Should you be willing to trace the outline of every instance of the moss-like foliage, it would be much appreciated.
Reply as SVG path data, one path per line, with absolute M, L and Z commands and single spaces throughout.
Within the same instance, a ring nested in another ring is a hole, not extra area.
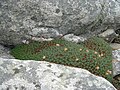
M 106 43 L 103 39 L 96 37 L 92 37 L 94 38 L 91 38 L 84 42 L 84 47 L 89 48 L 87 49 L 94 50 L 96 55 L 97 53 L 99 58 L 100 57 L 98 61 L 96 62 L 99 63 L 101 70 L 101 72 L 104 72 L 100 74 L 102 74 L 103 77 L 107 78 L 111 78 L 111 76 L 109 77 L 107 75 L 109 73 L 113 73 L 108 71 L 110 70 L 111 72 L 112 70 L 112 49 L 107 42 Z M 106 71 L 108 69 L 107 73 Z M 106 72 L 106 74 L 104 73 Z
M 112 60 L 111 49 L 107 43 L 101 39 L 96 37 L 96 38 L 89 39 L 89 40 L 84 43 L 84 45 L 77 44 L 60 39 L 52 40 L 54 41 L 42 42 L 32 42 L 29 44 L 28 45 L 26 44 L 17 45 L 13 50 L 12 48 L 11 54 L 18 59 L 25 60 L 31 60 L 29 59 L 40 61 L 42 60 L 59 64 L 61 64 L 76 67 L 83 68 L 88 70 L 92 73 L 96 75 L 98 75 L 104 77 L 110 81 L 112 81 Z

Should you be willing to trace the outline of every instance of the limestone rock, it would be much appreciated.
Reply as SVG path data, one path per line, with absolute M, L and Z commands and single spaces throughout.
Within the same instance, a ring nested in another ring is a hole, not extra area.
M 120 44 L 120 32 L 116 38 L 115 37 L 112 43 L 116 43 Z
M 106 37 L 112 34 L 116 34 L 115 33 L 114 29 L 107 29 L 107 30 L 100 34 L 98 35 L 101 37 Z
M 120 44 L 116 43 L 111 43 L 110 45 L 114 51 L 115 50 L 120 49 Z
M 112 52 L 113 56 L 113 75 L 115 76 L 120 75 L 120 49 L 116 50 L 115 50 Z
M 86 70 L 79 68 L 75 68 L 62 65 L 56 64 L 51 63 L 43 61 L 29 61 L 31 60 L 26 61 L 22 61 L 14 59 L 6 59 L 0 58 L 0 90 L 13 90 L 17 89 L 18 90 L 116 90 L 113 85 L 103 78 L 92 74 Z
M 114 64 L 113 62 L 113 75 L 114 77 L 119 76 L 120 78 L 120 61 L 116 60 L 113 60 Z
M 117 35 L 118 33 L 120 36 L 120 29 L 116 29 L 115 31 Z
M 107 29 L 107 30 L 103 32 L 100 34 L 99 33 L 99 37 L 101 37 L 110 42 L 112 42 L 114 39 L 115 38 L 119 35 L 117 34 L 116 34 L 114 29 Z
M 12 59 L 15 58 L 8 53 L 10 52 L 9 49 L 4 47 L 5 46 L 0 45 L 0 57 L 5 58 Z
M 83 42 L 87 39 L 79 36 L 77 36 L 73 34 L 68 34 L 63 37 L 63 38 L 68 41 L 71 41 L 76 43 Z
M 119 62 L 120 60 L 120 49 L 119 49 L 117 50 L 116 50 L 112 52 L 113 54 L 113 58 L 118 60 Z
M 116 29 L 117 28 L 115 27 L 120 28 L 119 23 L 120 25 L 120 3 L 116 0 L 0 0 L 0 41 L 2 44 L 6 44 L 13 45 L 21 43 L 23 40 L 27 40 L 29 36 L 33 36 L 37 38 L 43 36 L 47 38 L 54 37 L 55 37 L 60 34 L 66 34 L 72 32 L 79 35 L 79 34 L 83 33 L 97 31 L 95 30 L 100 31 L 108 27 Z

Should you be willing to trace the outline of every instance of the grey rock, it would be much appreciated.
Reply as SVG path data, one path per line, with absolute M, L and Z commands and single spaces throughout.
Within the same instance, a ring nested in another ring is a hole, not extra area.
M 36 37 L 44 36 L 46 38 L 52 37 L 56 37 L 60 35 L 57 30 L 53 29 L 45 28 L 36 28 L 32 29 L 32 30 L 29 34 L 33 36 L 38 36 Z
M 115 50 L 112 52 L 113 56 L 113 75 L 115 76 L 120 75 L 120 49 L 116 50 Z
M 45 39 L 47 38 L 42 38 L 32 37 L 31 41 L 32 40 L 41 42 L 42 41 L 49 41 L 53 40 L 53 38 L 49 38 Z
M 114 51 L 115 50 L 120 49 L 120 44 L 116 43 L 111 43 L 110 45 Z
M 115 50 L 111 53 L 113 54 L 113 58 L 119 61 L 120 61 L 120 49 L 116 50 Z
M 10 55 L 10 52 L 9 54 L 10 50 L 9 49 L 4 47 L 5 46 L 0 45 L 0 57 L 8 59 L 13 59 L 14 57 Z
M 103 38 L 108 41 L 111 42 L 119 35 L 117 34 L 116 33 L 114 29 L 108 29 L 106 30 L 98 35 L 98 36 Z
M 73 32 L 74 34 L 78 34 L 96 31 L 100 31 L 106 28 L 112 28 L 116 30 L 116 28 L 120 28 L 119 23 L 120 25 L 120 2 L 118 2 L 118 0 L 92 0 L 0 0 L 0 42 L 3 44 L 15 45 L 23 42 L 21 41 L 23 40 L 27 40 L 29 36 L 34 36 L 37 38 L 41 36 L 41 35 L 45 37 L 46 38 L 55 37 L 59 35 L 60 34 L 65 34 Z
M 100 34 L 98 35 L 101 37 L 106 37 L 112 34 L 116 34 L 114 29 L 107 29 L 107 30 L 103 32 Z
M 79 68 L 70 67 L 62 65 L 51 63 L 43 61 L 34 61 L 30 60 L 26 61 L 22 61 L 15 59 L 6 59 L 0 58 L 0 90 L 21 90 L 116 90 L 112 84 L 105 79 L 101 77 L 93 75 L 89 71 Z
M 66 35 L 62 38 L 68 41 L 71 41 L 77 43 L 83 42 L 87 39 L 80 36 L 77 36 L 73 34 L 68 34 Z
M 120 77 L 120 61 L 116 60 L 115 60 L 113 64 L 113 77 L 115 77 L 119 75 Z

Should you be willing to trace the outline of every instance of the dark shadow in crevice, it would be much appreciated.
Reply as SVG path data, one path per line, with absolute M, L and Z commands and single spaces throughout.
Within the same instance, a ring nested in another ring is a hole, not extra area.
M 0 43 L 0 45 L 4 46 L 6 48 L 11 49 L 15 48 L 15 45 L 6 45 L 8 44 L 5 45 Z

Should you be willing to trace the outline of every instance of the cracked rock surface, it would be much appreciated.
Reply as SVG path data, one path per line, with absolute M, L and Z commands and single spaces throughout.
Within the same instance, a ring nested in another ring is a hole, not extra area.
M 44 36 L 45 38 L 56 37 L 60 35 L 61 34 L 71 33 L 78 34 L 89 32 L 92 30 L 91 32 L 96 31 L 94 30 L 100 31 L 105 29 L 106 28 L 112 28 L 116 30 L 116 27 L 120 28 L 119 23 L 120 25 L 120 2 L 118 2 L 118 0 L 72 0 L 0 0 L 0 42 L 3 44 L 15 45 L 20 43 L 24 40 L 33 38 L 34 37 L 38 38 Z
M 115 50 L 112 52 L 113 56 L 113 75 L 115 76 L 120 75 L 120 49 L 116 50 Z
M 13 59 L 14 57 L 11 55 L 10 55 L 9 51 L 10 53 L 9 49 L 4 47 L 5 46 L 0 45 L 0 57 L 3 58 Z
M 77 43 L 83 42 L 88 39 L 85 38 L 80 36 L 77 36 L 73 34 L 68 34 L 63 37 L 66 41 L 69 41 Z
M 34 61 L 29 61 L 31 60 L 26 61 L 22 61 L 15 59 L 6 59 L 0 58 L 0 90 L 38 90 L 116 90 L 113 85 L 103 78 L 92 74 L 86 70 L 79 68 L 70 67 L 57 64 L 55 64 L 43 61 L 38 62 Z

